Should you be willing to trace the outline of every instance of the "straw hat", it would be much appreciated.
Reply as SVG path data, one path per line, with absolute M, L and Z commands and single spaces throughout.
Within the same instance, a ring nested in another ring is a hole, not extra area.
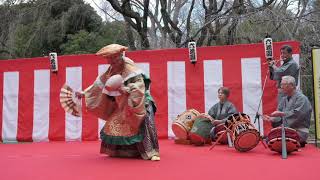
M 112 55 L 121 53 L 122 52 L 127 50 L 128 48 L 128 47 L 117 44 L 111 44 L 109 45 L 108 45 L 99 50 L 96 54 L 98 56 L 108 57 Z

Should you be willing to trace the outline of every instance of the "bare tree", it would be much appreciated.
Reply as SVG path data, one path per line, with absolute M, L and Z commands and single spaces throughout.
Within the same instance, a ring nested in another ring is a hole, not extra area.
M 139 10 L 139 9 L 134 7 L 136 6 L 134 2 L 129 0 L 122 0 L 122 3 L 117 0 L 107 0 L 112 6 L 115 10 L 123 15 L 125 20 L 132 28 L 136 30 L 136 31 L 139 35 L 142 49 L 149 49 L 150 45 L 147 35 L 147 31 L 148 29 L 147 25 L 149 6 L 149 0 L 144 0 L 143 3 L 143 12 L 141 12 L 141 16 Z

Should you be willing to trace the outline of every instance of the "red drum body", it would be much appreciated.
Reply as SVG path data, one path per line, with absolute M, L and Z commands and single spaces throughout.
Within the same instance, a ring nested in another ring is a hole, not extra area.
M 228 142 L 226 130 L 225 124 L 223 123 L 221 124 L 219 124 L 215 126 L 214 133 L 215 135 L 213 141 L 216 142 L 219 137 L 222 136 L 219 141 L 220 144 L 227 144 Z
M 228 121 L 226 123 L 227 127 L 231 130 L 232 134 L 232 138 L 235 149 L 239 151 L 240 152 L 245 152 L 250 150 L 256 147 L 260 140 L 260 136 L 258 131 L 251 122 L 249 116 L 243 113 L 237 113 L 239 114 L 234 114 L 229 117 L 228 116 Z
M 175 135 L 178 139 L 182 139 L 187 140 L 189 135 L 189 133 L 192 128 L 194 122 L 194 118 L 200 114 L 199 112 L 194 109 L 189 109 L 184 112 L 176 117 L 176 118 L 173 122 L 172 126 L 172 130 Z
M 278 128 L 273 128 L 268 135 L 267 142 L 268 146 L 271 151 L 275 151 L 281 153 L 282 151 L 282 141 L 281 143 L 282 137 L 282 128 L 280 127 L 276 127 Z M 295 130 L 291 128 L 285 127 L 285 133 L 286 141 L 287 153 L 294 152 L 292 151 L 297 151 L 300 147 L 300 138 L 296 130 Z

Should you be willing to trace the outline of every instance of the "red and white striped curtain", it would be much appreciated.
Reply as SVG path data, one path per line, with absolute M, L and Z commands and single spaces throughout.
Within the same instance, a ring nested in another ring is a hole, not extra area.
M 177 115 L 188 109 L 193 108 L 201 112 L 207 112 L 211 106 L 218 102 L 217 93 L 218 88 L 222 86 L 230 87 L 231 93 L 230 99 L 236 106 L 239 111 L 250 115 L 252 122 L 258 109 L 263 85 L 268 69 L 264 55 L 263 43 L 243 45 L 204 47 L 197 48 L 197 64 L 191 64 L 189 60 L 188 49 L 173 49 L 151 50 L 129 52 L 125 54 L 135 61 L 152 79 L 151 92 L 156 102 L 158 109 L 156 116 L 156 124 L 159 137 L 174 137 L 171 127 L 173 121 Z M 87 112 L 83 107 L 83 117 L 74 117 L 64 112 L 60 105 L 59 98 L 60 88 L 66 83 L 76 90 L 82 90 L 89 86 L 96 78 L 100 74 L 104 72 L 108 66 L 103 58 L 92 55 L 74 55 L 70 56 L 58 56 L 59 70 L 57 74 L 50 72 L 49 57 L 0 61 L 0 141 L 44 141 L 61 140 L 65 141 L 78 140 L 97 140 L 104 121 L 97 118 Z M 262 98 L 259 114 L 266 114 L 275 110 L 277 94 L 274 81 L 268 79 Z M 293 47 L 293 57 L 295 61 L 299 62 L 299 42 L 290 41 L 274 43 L 274 50 L 275 58 L 279 58 L 280 47 L 286 43 Z M 265 127 L 261 119 L 260 126 Z M 254 124 L 258 127 L 258 121 Z

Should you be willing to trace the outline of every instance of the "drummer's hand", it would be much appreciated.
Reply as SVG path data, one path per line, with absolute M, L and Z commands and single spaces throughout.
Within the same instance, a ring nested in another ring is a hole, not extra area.
M 269 115 L 272 117 L 281 117 L 285 116 L 285 113 L 280 111 L 275 111 Z
M 264 121 L 267 121 L 272 122 L 272 118 L 270 116 L 266 115 L 264 115 L 263 118 Z
M 211 123 L 215 126 L 221 123 L 221 121 L 219 120 L 213 120 Z

